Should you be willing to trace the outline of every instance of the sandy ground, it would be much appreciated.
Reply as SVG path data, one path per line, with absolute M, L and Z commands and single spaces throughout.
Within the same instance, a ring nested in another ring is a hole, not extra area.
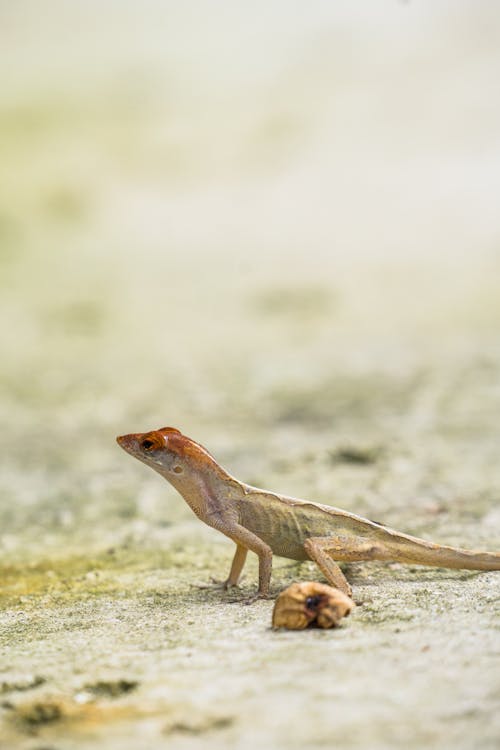
M 0 212 L 1 416 L 0 553 L 0 747 L 27 750 L 190 748 L 497 748 L 500 741 L 500 575 L 372 563 L 345 566 L 360 606 L 339 630 L 279 634 L 270 630 L 272 602 L 240 603 L 256 587 L 257 561 L 250 559 L 238 593 L 201 589 L 196 585 L 226 575 L 233 553 L 231 542 L 199 523 L 172 487 L 116 447 L 115 435 L 171 424 L 206 445 L 230 472 L 251 484 L 344 508 L 436 542 L 500 550 L 500 266 L 498 96 L 500 17 L 492 6 L 470 9 L 467 3 L 382 4 L 379 15 L 365 3 L 362 23 L 351 7 L 319 3 L 312 17 L 297 3 L 261 5 L 250 14 L 241 3 L 219 3 L 210 15 L 198 4 L 144 3 L 140 17 L 133 3 L 55 4 L 46 16 L 29 1 L 0 6 L 2 48 Z M 293 581 L 322 578 L 314 566 L 275 559 L 273 594 Z

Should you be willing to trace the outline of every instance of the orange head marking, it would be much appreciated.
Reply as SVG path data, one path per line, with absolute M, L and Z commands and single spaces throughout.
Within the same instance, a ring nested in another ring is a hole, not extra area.
M 165 427 L 145 433 L 136 433 L 117 437 L 117 442 L 124 450 L 161 473 L 170 480 L 174 474 L 180 479 L 182 474 L 192 475 L 211 467 L 218 471 L 222 470 L 205 448 L 181 433 L 177 428 Z
M 169 434 L 174 433 L 181 435 L 181 431 L 176 428 L 172 427 L 163 427 L 157 431 L 165 434 Z
M 164 435 L 169 450 L 178 456 L 200 466 L 207 462 L 207 459 L 214 460 L 205 448 L 191 439 L 184 435 L 178 430 L 174 428 L 162 428 L 159 432 Z

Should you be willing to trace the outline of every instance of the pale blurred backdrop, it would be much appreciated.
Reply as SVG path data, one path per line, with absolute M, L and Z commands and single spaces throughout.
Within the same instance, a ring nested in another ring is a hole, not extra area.
M 6 497 L 16 490 L 19 508 L 51 504 L 57 485 L 69 508 L 88 481 L 103 483 L 102 470 L 129 467 L 112 443 L 114 434 L 172 423 L 229 455 L 249 474 L 261 451 L 288 439 L 297 425 L 324 441 L 341 428 L 342 403 L 364 402 L 362 430 L 380 430 L 380 401 L 387 412 L 394 390 L 410 390 L 396 409 L 415 409 L 414 380 L 464 370 L 474 394 L 475 366 L 491 391 L 498 379 L 500 304 L 500 9 L 495 3 L 443 2 L 255 2 L 54 2 L 44 5 L 22 1 L 0 3 L 1 126 L 0 217 L 3 425 Z M 408 425 L 393 424 L 398 440 Z M 60 463 L 73 467 L 67 483 Z
M 224 575 L 232 554 L 230 544 L 203 528 L 173 491 L 115 446 L 114 435 L 172 424 L 207 446 L 233 474 L 254 484 L 332 504 L 449 543 L 499 548 L 500 267 L 500 3 L 462 0 L 225 1 L 96 0 L 37 2 L 1 0 L 0 5 L 0 231 L 1 415 L 0 550 L 5 564 L 41 560 L 34 589 L 21 589 L 11 568 L 13 606 L 40 611 L 38 596 L 70 590 L 68 604 L 89 624 L 89 658 L 122 676 L 133 662 L 139 682 L 147 684 L 146 645 L 165 678 L 173 660 L 186 676 L 187 692 L 199 689 L 181 649 L 163 652 L 166 598 L 159 609 L 141 611 L 143 587 L 183 596 L 192 580 Z M 487 619 L 476 643 L 484 649 L 446 674 L 420 660 L 416 672 L 432 671 L 434 690 L 401 682 L 400 664 L 388 660 L 380 678 L 397 687 L 400 704 L 378 703 L 377 656 L 393 630 L 382 622 L 388 607 L 397 621 L 401 601 L 444 651 L 450 643 L 467 660 L 466 636 L 476 600 L 456 598 L 463 621 L 434 620 L 449 592 L 446 578 L 436 578 L 440 602 L 414 605 L 421 574 L 381 571 L 381 586 L 370 592 L 380 630 L 363 631 L 367 610 L 345 633 L 342 647 L 364 677 L 336 697 L 335 725 L 361 747 L 411 746 L 405 732 L 410 726 L 415 746 L 470 748 L 480 732 L 494 741 L 493 676 Z M 116 625 L 115 666 L 95 611 L 82 612 L 81 590 L 62 587 L 77 554 L 82 574 L 94 565 L 106 575 L 106 559 L 85 563 L 86 556 L 123 544 L 137 555 L 123 589 L 137 597 L 121 599 L 123 626 Z M 216 598 L 197 600 L 206 629 L 221 627 L 219 653 L 229 649 L 235 682 L 229 690 L 212 662 L 208 631 L 201 632 L 192 665 L 204 658 L 215 695 L 254 689 L 266 666 L 252 671 L 230 636 L 235 609 L 217 609 Z M 250 713 L 243 719 L 249 743 L 280 747 L 280 736 L 307 746 L 306 727 L 288 720 L 286 709 L 300 696 L 282 684 L 268 705 L 263 692 L 254 707 L 275 729 L 260 736 Z M 43 651 L 26 663 L 29 648 L 14 630 L 9 664 L 51 672 Z M 248 612 L 237 615 L 248 648 L 263 635 L 269 613 L 257 605 L 258 627 Z M 304 708 L 317 719 L 318 739 L 332 737 L 327 713 L 321 714 L 322 685 Z M 294 662 L 295 645 L 283 654 L 299 682 L 311 676 L 318 640 L 306 663 Z M 59 675 L 76 660 L 75 633 L 67 620 Z M 407 641 L 404 623 L 398 660 L 426 646 L 419 634 Z M 143 624 L 135 663 L 126 648 L 137 621 Z M 165 558 L 175 541 L 184 552 L 176 568 Z M 372 695 L 364 723 L 358 723 L 359 700 Z M 390 574 L 394 588 L 391 601 L 379 604 Z M 41 631 L 52 649 L 49 614 Z M 448 722 L 447 706 L 453 702 L 461 716 Z M 250 561 L 247 590 L 255 583 L 255 561 Z M 415 704 L 430 714 L 425 732 Z M 44 555 L 63 556 L 60 568 Z M 300 575 L 282 570 L 283 583 Z M 177 598 L 168 617 L 182 610 Z M 191 601 L 181 603 L 191 619 Z

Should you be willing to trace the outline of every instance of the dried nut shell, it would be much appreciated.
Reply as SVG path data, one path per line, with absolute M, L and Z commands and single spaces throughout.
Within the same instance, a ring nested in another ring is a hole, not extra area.
M 311 582 L 295 583 L 280 593 L 275 603 L 272 620 L 273 628 L 303 629 L 312 624 L 325 628 L 336 626 L 342 618 L 348 616 L 354 607 L 354 602 L 345 594 L 339 590 L 324 584 L 310 581 Z

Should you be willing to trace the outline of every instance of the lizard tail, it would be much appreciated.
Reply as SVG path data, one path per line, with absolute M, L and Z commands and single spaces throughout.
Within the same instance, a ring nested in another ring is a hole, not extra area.
M 500 570 L 500 553 L 471 550 L 439 545 L 407 535 L 391 532 L 388 538 L 384 538 L 383 545 L 387 554 L 386 559 L 394 559 L 406 563 L 414 563 L 424 565 L 447 568 L 478 570 Z

